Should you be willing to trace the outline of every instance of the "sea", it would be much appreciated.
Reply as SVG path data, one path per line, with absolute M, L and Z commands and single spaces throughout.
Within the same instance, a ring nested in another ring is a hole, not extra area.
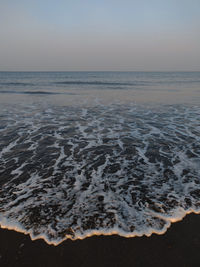
M 28 234 L 34 239 L 42 238 L 49 244 L 57 245 L 68 238 L 74 240 L 96 235 L 107 235 L 116 234 L 126 237 L 149 236 L 153 233 L 164 234 L 172 223 L 178 221 L 191 212 L 200 213 L 200 72 L 0 72 L 0 226 Z

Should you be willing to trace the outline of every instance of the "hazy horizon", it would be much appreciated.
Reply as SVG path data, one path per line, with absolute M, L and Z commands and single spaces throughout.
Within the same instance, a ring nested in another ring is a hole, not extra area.
M 66 72 L 79 73 L 86 72 L 86 73 L 90 72 L 99 73 L 103 72 L 107 73 L 111 72 L 117 73 L 117 72 L 121 73 L 125 72 L 123 73 L 199 73 L 200 71 L 196 70 L 195 71 L 187 70 L 162 70 L 164 71 L 152 70 L 147 71 L 145 70 L 138 70 L 134 71 L 130 70 L 0 70 L 1 73 L 6 72 L 10 73 L 15 72 L 25 72 L 29 73 L 34 72 L 41 72 L 39 73 L 45 72 L 43 73 L 48 72 L 46 73 L 53 72 L 63 73 Z
M 200 71 L 200 19 L 199 15 L 200 5 L 199 0 L 173 0 L 165 1 L 153 0 L 149 1 L 111 0 L 106 1 L 86 0 L 83 4 L 80 0 L 74 1 L 67 1 L 61 0 L 56 3 L 51 0 L 46 1 L 20 0 L 16 2 L 0 0 L 0 33 L 1 37 L 0 50 L 0 71 L 149 71 Z

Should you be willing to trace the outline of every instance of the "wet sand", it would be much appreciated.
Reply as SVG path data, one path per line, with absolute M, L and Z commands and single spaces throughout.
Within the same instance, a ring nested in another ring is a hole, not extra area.
M 54 266 L 58 267 L 61 266 L 78 267 L 83 266 L 87 267 L 94 266 L 110 267 L 125 266 L 177 266 L 186 266 L 191 267 L 200 266 L 200 215 L 190 214 L 183 221 L 173 224 L 164 235 L 152 235 L 151 237 L 125 238 L 117 236 L 104 236 L 87 238 L 83 240 L 73 241 L 67 240 L 57 247 L 47 245 L 43 240 L 31 241 L 29 237 L 23 234 L 3 229 L 0 229 L 0 267 L 36 266 L 49 267 Z

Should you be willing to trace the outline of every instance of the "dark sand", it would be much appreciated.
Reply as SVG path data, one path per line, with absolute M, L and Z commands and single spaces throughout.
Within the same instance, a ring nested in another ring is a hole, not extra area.
M 157 266 L 161 267 L 166 266 L 188 266 L 192 267 L 196 266 L 200 267 L 200 215 L 190 214 L 183 221 L 175 223 L 164 235 L 152 235 L 151 237 L 125 238 L 117 236 L 104 236 L 87 238 L 83 240 L 74 241 L 68 240 L 56 247 L 47 245 L 43 240 L 30 241 L 29 236 L 9 230 L 0 229 L 0 267 L 13 266 L 15 267 L 20 266 L 49 266 L 70 266 L 68 267 L 79 266 L 96 267 L 100 266 L 104 267 L 131 266 Z

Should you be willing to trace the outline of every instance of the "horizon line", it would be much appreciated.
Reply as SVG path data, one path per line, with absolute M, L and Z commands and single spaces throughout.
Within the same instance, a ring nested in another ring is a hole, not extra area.
M 148 73 L 153 72 L 172 72 L 200 72 L 200 70 L 158 70 L 160 71 L 156 70 L 0 70 L 0 72 L 150 72 Z

